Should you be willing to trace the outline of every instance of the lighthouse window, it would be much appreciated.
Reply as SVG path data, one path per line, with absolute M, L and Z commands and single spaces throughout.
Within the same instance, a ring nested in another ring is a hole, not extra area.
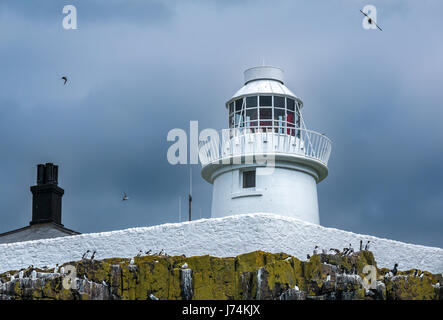
M 235 119 L 234 117 L 235 122 L 235 124 L 234 122 L 235 127 L 243 127 L 244 125 L 243 120 L 243 116 L 239 113 L 235 113 Z
M 272 118 L 272 108 L 260 108 L 260 120 L 271 120 Z
M 293 111 L 295 110 L 295 101 L 293 99 L 289 99 L 288 97 L 287 102 L 287 109 Z
M 255 170 L 250 170 L 252 171 L 244 171 L 243 174 L 243 188 L 254 188 L 256 185 L 256 174 Z
M 240 111 L 242 109 L 243 99 L 239 99 L 235 101 L 235 111 Z
M 258 114 L 257 109 L 247 109 L 246 112 L 246 127 L 255 127 L 257 126 L 257 122 Z
M 283 97 L 278 96 L 274 96 L 274 107 L 279 108 L 285 108 L 285 98 Z
M 252 97 L 247 97 L 246 100 L 246 107 L 249 108 L 257 107 L 257 96 L 250 96 Z
M 287 120 L 288 124 L 292 124 L 292 126 L 295 122 L 295 117 L 294 112 L 289 112 L 288 110 L 287 116 Z
M 260 106 L 265 106 L 272 107 L 272 96 L 260 96 Z
M 229 113 L 233 113 L 234 109 L 234 102 L 231 102 L 229 105 Z

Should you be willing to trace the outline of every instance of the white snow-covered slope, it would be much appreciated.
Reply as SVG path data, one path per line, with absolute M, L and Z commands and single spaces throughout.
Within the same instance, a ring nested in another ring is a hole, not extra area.
M 96 259 L 116 257 L 132 257 L 138 254 L 140 250 L 157 252 L 164 249 L 167 254 L 192 256 L 207 254 L 222 257 L 232 256 L 257 250 L 261 250 L 274 253 L 283 252 L 293 255 L 302 260 L 306 260 L 306 254 L 311 254 L 315 246 L 328 249 L 335 248 L 342 249 L 352 243 L 353 248 L 358 250 L 360 239 L 364 242 L 371 241 L 370 249 L 374 254 L 379 267 L 391 267 L 398 262 L 400 270 L 417 268 L 435 273 L 443 273 L 443 249 L 410 244 L 345 231 L 312 224 L 292 218 L 263 213 L 230 216 L 214 219 L 205 219 L 189 222 L 166 224 L 154 226 L 99 233 L 86 234 L 49 239 L 4 244 L 0 244 L 0 272 L 19 269 L 33 265 L 37 267 L 50 266 L 80 259 L 86 250 L 97 250 Z

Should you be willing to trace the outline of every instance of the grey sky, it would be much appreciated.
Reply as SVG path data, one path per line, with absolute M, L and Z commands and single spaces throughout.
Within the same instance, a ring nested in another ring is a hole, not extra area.
M 442 118 L 443 36 L 442 1 L 243 1 L 89 1 L 60 1 L 0 1 L 0 233 L 27 225 L 31 217 L 31 194 L 28 187 L 35 183 L 36 163 L 53 162 L 60 166 L 60 186 L 64 188 L 63 219 L 65 226 L 81 232 L 95 232 L 178 221 L 178 196 L 187 197 L 187 166 L 170 166 L 166 159 L 168 131 L 173 128 L 188 128 L 190 120 L 198 120 L 201 128 L 225 129 L 228 119 L 223 105 L 242 84 L 244 69 L 265 62 L 285 69 L 287 86 L 304 100 L 304 116 L 309 128 L 327 134 L 333 141 L 333 150 L 329 165 L 331 175 L 319 185 L 320 216 L 322 225 L 414 243 L 443 247 L 443 133 Z M 199 177 L 200 166 L 194 165 L 194 216 L 210 217 L 211 186 Z M 369 2 L 377 7 L 379 23 L 384 32 L 363 30 L 360 9 Z M 63 4 L 74 4 L 78 11 L 78 30 L 63 30 Z M 120 198 L 124 190 L 132 200 L 123 203 Z M 61 75 L 68 75 L 68 84 L 63 86 Z

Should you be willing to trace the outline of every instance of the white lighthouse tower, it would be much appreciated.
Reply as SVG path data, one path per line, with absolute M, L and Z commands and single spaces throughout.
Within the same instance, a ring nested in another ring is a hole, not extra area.
M 284 85 L 283 69 L 267 66 L 250 68 L 244 72 L 244 86 L 225 104 L 228 111 L 229 128 L 208 136 L 205 140 L 200 142 L 199 154 L 202 165 L 202 177 L 213 185 L 211 217 L 220 217 L 237 214 L 265 212 L 293 217 L 319 225 L 319 214 L 316 185 L 328 175 L 327 163 L 331 150 L 331 142 L 326 136 L 306 129 L 301 112 L 304 103 Z

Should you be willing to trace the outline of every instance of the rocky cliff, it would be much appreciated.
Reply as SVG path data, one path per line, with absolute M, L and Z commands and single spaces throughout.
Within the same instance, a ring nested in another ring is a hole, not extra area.
M 76 299 L 90 299 L 94 300 L 115 299 L 269 299 L 294 300 L 312 299 L 345 300 L 376 299 L 396 300 L 413 299 L 443 299 L 442 283 L 442 276 L 419 270 L 398 271 L 395 275 L 387 269 L 378 269 L 372 253 L 368 251 L 362 251 L 346 256 L 342 254 L 316 254 L 305 262 L 284 253 L 276 254 L 256 251 L 230 258 L 220 258 L 209 256 L 197 256 L 193 257 L 158 255 L 137 256 L 132 259 L 117 258 L 101 260 L 84 259 L 80 261 L 70 262 L 52 269 L 36 269 L 31 266 L 27 269 L 10 271 L 0 275 L 0 299 L 59 299 L 63 300 Z M 374 276 L 371 282 L 371 269 Z

